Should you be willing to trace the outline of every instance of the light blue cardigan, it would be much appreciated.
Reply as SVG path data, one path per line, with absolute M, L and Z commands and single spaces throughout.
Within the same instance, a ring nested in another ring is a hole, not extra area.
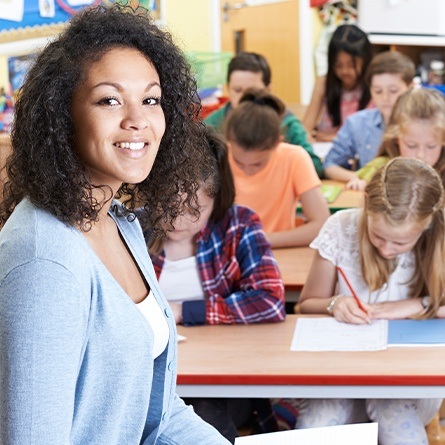
M 159 289 L 138 222 L 111 214 L 168 321 L 170 340 L 165 351 L 154 362 L 152 355 L 153 333 L 149 324 L 132 301 L 114 279 L 96 255 L 80 232 L 24 200 L 17 207 L 0 233 L 0 445 L 7 445 L 100 445 L 148 445 L 229 444 L 213 428 L 203 422 L 175 393 L 177 344 L 175 323 L 167 303 Z

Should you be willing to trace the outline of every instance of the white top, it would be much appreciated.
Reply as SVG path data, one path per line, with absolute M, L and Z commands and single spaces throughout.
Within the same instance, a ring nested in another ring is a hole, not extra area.
M 163 268 L 159 280 L 159 284 L 164 295 L 168 301 L 181 302 L 193 300 L 204 299 L 204 293 L 199 275 L 196 256 L 192 256 L 181 260 L 173 261 L 165 259 Z
M 310 244 L 311 248 L 317 249 L 320 255 L 334 265 L 342 268 L 350 283 L 359 298 L 367 303 L 403 300 L 409 298 L 409 287 L 407 283 L 413 274 L 415 262 L 413 252 L 402 254 L 397 257 L 398 264 L 396 269 L 391 275 L 388 283 L 378 290 L 370 294 L 368 286 L 363 280 L 361 270 L 358 237 L 358 228 L 362 213 L 362 209 L 349 209 L 334 213 L 325 223 L 316 239 Z M 338 275 L 338 294 L 352 295 L 342 277 Z
M 147 320 L 150 325 L 154 335 L 153 354 L 154 358 L 160 356 L 167 346 L 169 338 L 169 329 L 164 315 L 159 305 L 151 292 L 150 292 L 144 300 L 136 305 Z

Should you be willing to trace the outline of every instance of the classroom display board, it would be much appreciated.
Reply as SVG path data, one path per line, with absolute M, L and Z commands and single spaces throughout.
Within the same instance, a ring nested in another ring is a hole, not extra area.
M 0 42 L 9 41 L 15 38 L 25 39 L 34 37 L 39 34 L 40 29 L 42 35 L 48 35 L 48 29 L 54 29 L 68 21 L 73 14 L 75 14 L 83 8 L 100 4 L 107 5 L 117 2 L 127 3 L 127 1 L 119 0 L 0 0 Z M 129 3 L 136 7 L 139 4 L 150 10 L 155 19 L 160 18 L 160 1 L 150 0 L 130 0 Z

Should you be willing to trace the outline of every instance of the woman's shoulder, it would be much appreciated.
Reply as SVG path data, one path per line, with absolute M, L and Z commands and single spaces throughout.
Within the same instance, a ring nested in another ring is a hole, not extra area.
M 79 231 L 68 224 L 63 222 L 50 213 L 36 206 L 26 199 L 17 206 L 0 233 L 1 265 L 8 263 L 8 271 L 34 261 L 44 261 L 55 269 L 61 267 L 70 270 L 75 270 L 86 265 L 85 258 L 88 252 L 86 241 Z

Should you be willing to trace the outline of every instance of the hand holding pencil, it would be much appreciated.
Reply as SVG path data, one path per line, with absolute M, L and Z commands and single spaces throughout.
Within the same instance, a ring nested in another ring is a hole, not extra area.
M 341 267 L 337 267 L 337 269 L 339 273 L 342 277 L 351 293 L 351 294 L 355 301 L 358 307 L 365 315 L 365 317 L 358 317 L 363 319 L 366 323 L 372 323 L 367 310 L 365 307 L 364 303 L 360 300 L 352 286 L 346 275 Z

